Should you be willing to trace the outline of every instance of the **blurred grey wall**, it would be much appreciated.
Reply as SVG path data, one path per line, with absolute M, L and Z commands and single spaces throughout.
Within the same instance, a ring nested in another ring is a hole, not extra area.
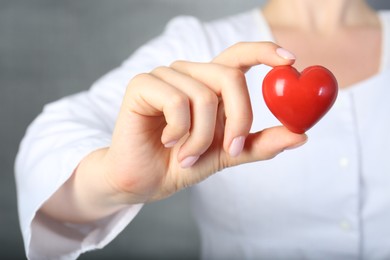
M 70 94 L 87 89 L 98 78 L 111 69 L 117 66 L 139 46 L 160 33 L 169 19 L 180 14 L 194 15 L 204 20 L 208 20 L 246 10 L 262 4 L 263 0 L 109 0 L 0 0 L 0 136 L 1 140 L 0 157 L 1 172 L 0 191 L 0 259 L 24 259 L 24 252 L 17 217 L 15 187 L 13 173 L 13 164 L 18 145 L 27 126 L 41 110 L 44 104 Z M 80 259 L 197 259 L 199 246 L 198 237 L 191 215 L 187 192 L 182 192 L 167 200 L 146 206 L 124 232 L 105 249 L 83 255 Z M 369 2 L 376 8 L 390 8 L 389 0 L 373 0 Z

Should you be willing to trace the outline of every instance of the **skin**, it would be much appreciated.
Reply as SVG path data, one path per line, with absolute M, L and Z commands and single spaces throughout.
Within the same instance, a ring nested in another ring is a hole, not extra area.
M 308 136 L 293 134 L 283 127 L 273 127 L 257 133 L 249 133 L 252 121 L 252 114 L 244 74 L 252 66 L 262 64 L 271 66 L 292 64 L 296 61 L 291 54 L 278 46 L 292 50 L 299 58 L 295 65 L 300 69 L 317 63 L 327 66 L 339 76 L 342 88 L 377 73 L 380 53 L 371 54 L 364 44 L 378 48 L 380 40 L 380 28 L 377 16 L 363 1 L 357 0 L 271 0 L 264 7 L 264 15 L 269 22 L 278 45 L 271 43 L 239 43 L 227 49 L 208 63 L 196 63 L 178 60 L 168 67 L 161 67 L 137 76 L 129 83 L 114 130 L 111 146 L 93 152 L 82 160 L 72 176 L 41 208 L 42 212 L 57 220 L 78 223 L 94 221 L 134 204 L 150 202 L 165 198 L 182 189 L 200 182 L 216 172 L 228 167 L 244 163 L 271 159 L 284 150 L 298 147 L 306 142 Z M 373 34 L 373 39 L 363 39 L 367 31 Z M 362 58 L 367 56 L 363 70 L 359 68 Z M 356 70 L 354 74 L 346 73 L 348 66 Z M 364 42 L 352 47 L 360 37 Z M 324 46 L 320 51 L 315 46 Z M 328 11 L 324 17 L 323 10 Z
M 382 42 L 380 21 L 376 12 L 370 8 L 364 0 L 291 0 L 287 1 L 279 0 L 273 0 L 267 2 L 263 9 L 265 17 L 269 23 L 276 42 L 296 55 L 297 60 L 294 65 L 298 70 L 302 70 L 308 66 L 318 64 L 325 66 L 334 73 L 338 81 L 340 88 L 347 88 L 378 73 L 380 69 L 381 46 Z

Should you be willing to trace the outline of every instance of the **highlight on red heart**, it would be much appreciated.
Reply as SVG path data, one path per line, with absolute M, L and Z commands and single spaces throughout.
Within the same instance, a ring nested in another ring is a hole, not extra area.
M 278 120 L 292 132 L 300 134 L 304 133 L 316 124 L 330 109 L 333 105 L 337 97 L 338 91 L 338 84 L 336 79 L 332 72 L 321 66 L 312 66 L 307 68 L 300 73 L 293 67 L 288 65 L 284 66 L 276 66 L 268 73 L 264 79 L 262 88 L 264 100 L 269 109 Z

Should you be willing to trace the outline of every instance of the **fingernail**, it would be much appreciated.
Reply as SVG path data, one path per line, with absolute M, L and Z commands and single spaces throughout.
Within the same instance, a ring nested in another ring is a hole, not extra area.
M 242 151 L 244 147 L 245 141 L 245 137 L 243 136 L 238 137 L 234 138 L 230 146 L 229 151 L 229 155 L 232 157 L 237 157 Z
M 278 48 L 277 50 L 276 48 L 276 53 L 281 57 L 288 60 L 294 60 L 296 59 L 295 55 L 283 48 Z
M 163 145 L 167 148 L 171 148 L 179 141 L 176 140 L 174 141 L 172 141 L 165 144 Z
M 195 163 L 199 158 L 199 156 L 191 156 L 187 157 L 180 162 L 181 167 L 184 168 L 189 168 L 195 164 Z

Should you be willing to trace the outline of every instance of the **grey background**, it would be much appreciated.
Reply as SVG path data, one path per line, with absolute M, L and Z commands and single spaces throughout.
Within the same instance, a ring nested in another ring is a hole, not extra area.
M 0 162 L 1 170 L 0 193 L 0 259 L 24 259 L 24 251 L 17 216 L 13 165 L 19 142 L 27 126 L 41 110 L 44 104 L 62 97 L 88 88 L 98 78 L 111 69 L 117 66 L 139 46 L 160 33 L 169 19 L 177 15 L 184 14 L 194 15 L 204 20 L 208 20 L 246 10 L 262 4 L 262 0 L 125 0 L 7 0 L 0 0 L 0 127 Z M 188 192 L 182 192 L 167 200 L 147 205 L 130 225 L 105 249 L 85 254 L 80 259 L 172 259 L 197 259 L 199 247 L 198 235 L 191 215 Z M 390 3 L 385 0 L 371 0 L 370 3 L 376 8 L 390 8 Z

